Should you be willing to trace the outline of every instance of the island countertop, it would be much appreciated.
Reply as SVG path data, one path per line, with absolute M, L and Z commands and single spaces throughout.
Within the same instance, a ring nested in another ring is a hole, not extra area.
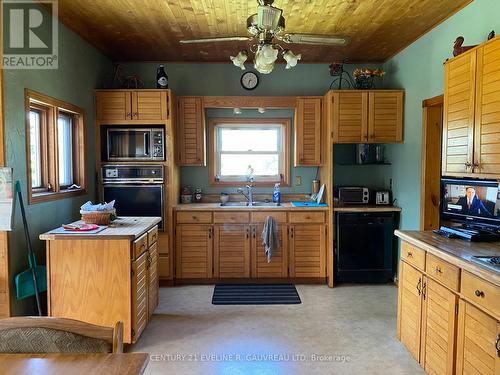
M 500 273 L 475 263 L 470 260 L 472 256 L 500 256 L 500 243 L 496 242 L 471 242 L 459 239 L 452 239 L 443 237 L 436 234 L 431 231 L 404 231 L 396 230 L 395 235 L 401 239 L 413 245 L 439 257 L 448 262 L 489 281 L 497 286 L 500 286 Z
M 100 240 L 111 239 L 124 239 L 135 240 L 161 221 L 161 217 L 120 217 L 115 220 L 105 229 L 97 233 L 88 233 L 82 232 L 64 233 L 56 234 L 48 232 L 39 235 L 39 239 L 44 240 L 92 239 Z M 83 221 L 77 221 L 71 224 L 81 224 Z

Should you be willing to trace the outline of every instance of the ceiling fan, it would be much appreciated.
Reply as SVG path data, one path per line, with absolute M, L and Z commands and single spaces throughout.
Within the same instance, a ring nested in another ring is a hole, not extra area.
M 289 49 L 282 47 L 277 41 L 289 44 L 304 44 L 319 45 L 344 46 L 349 43 L 349 38 L 344 36 L 311 34 L 291 33 L 285 33 L 285 19 L 282 14 L 283 10 L 272 6 L 274 0 L 257 0 L 258 5 L 257 9 L 257 13 L 250 15 L 247 19 L 247 29 L 250 36 L 239 36 L 204 38 L 200 39 L 180 40 L 181 44 L 205 43 L 239 41 L 247 41 L 251 43 L 249 48 L 251 52 L 255 54 L 254 61 L 254 66 L 257 71 L 264 74 L 268 74 L 273 70 L 274 64 L 278 57 L 278 53 L 281 51 L 283 57 L 287 63 L 286 70 L 294 67 L 301 58 L 301 54 L 296 55 Z M 235 66 L 245 69 L 244 63 L 248 58 L 248 50 L 242 50 L 235 56 L 229 56 Z

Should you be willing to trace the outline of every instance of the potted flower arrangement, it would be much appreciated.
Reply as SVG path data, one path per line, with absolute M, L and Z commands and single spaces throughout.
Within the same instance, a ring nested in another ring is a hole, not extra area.
M 379 76 L 377 77 L 382 77 L 386 72 L 381 69 L 376 69 L 372 70 L 372 69 L 365 68 L 359 69 L 359 68 L 354 70 L 353 74 L 355 83 L 357 89 L 372 89 L 374 86 L 374 77 Z

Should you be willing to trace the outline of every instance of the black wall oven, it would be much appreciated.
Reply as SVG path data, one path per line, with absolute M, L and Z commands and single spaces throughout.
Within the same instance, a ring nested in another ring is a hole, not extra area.
M 115 206 L 118 216 L 160 217 L 163 219 L 159 224 L 159 229 L 164 230 L 164 201 L 163 166 L 152 166 L 108 165 L 102 167 L 102 188 L 104 197 L 104 201 L 109 202 L 115 199 Z

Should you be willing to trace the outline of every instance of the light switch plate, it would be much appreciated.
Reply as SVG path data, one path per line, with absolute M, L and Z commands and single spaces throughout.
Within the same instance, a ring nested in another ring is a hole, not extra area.
M 302 181 L 301 176 L 295 176 L 295 186 L 300 186 L 302 185 Z

